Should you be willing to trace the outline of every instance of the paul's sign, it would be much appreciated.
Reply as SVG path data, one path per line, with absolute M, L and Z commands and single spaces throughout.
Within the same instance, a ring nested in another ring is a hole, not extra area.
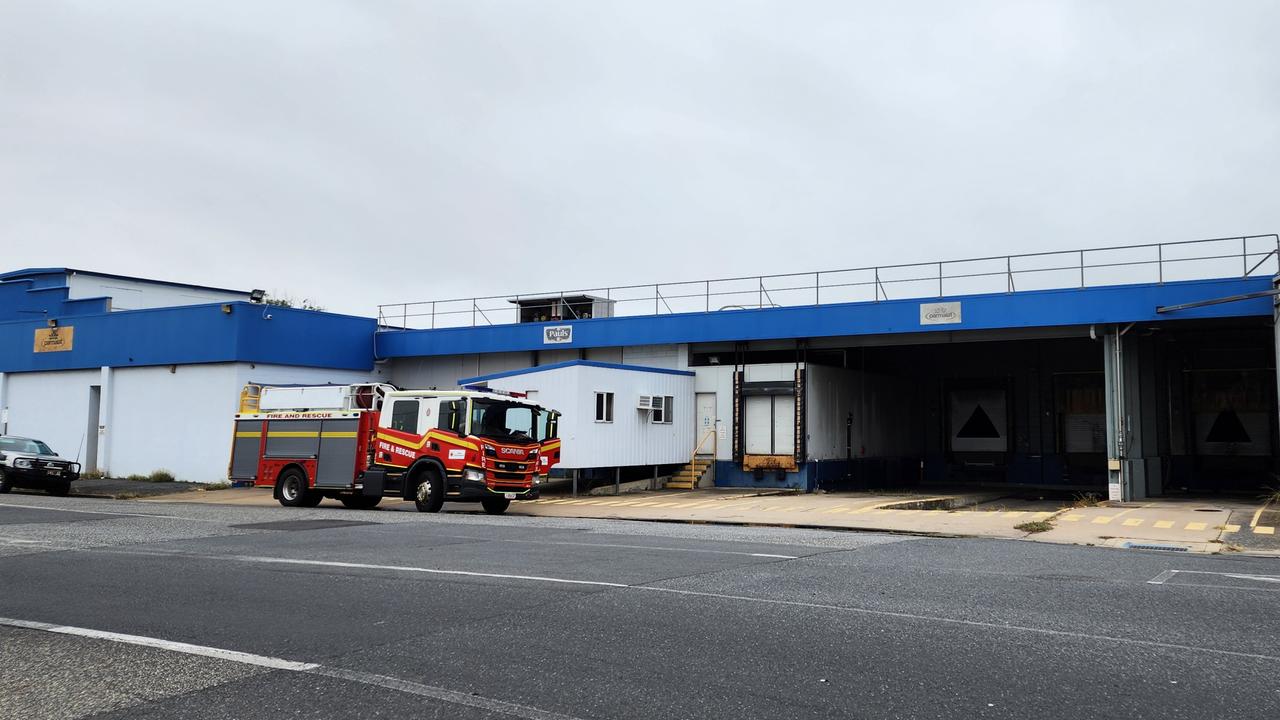
M 544 337 L 543 344 L 567 344 L 572 342 L 573 338 L 573 326 L 568 325 L 562 326 L 548 326 L 543 328 Z

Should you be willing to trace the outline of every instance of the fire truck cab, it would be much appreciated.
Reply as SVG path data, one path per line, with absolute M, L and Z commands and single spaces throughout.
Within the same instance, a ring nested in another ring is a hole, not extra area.
M 272 488 L 278 501 L 284 506 L 313 506 L 329 496 L 349 507 L 372 508 L 385 496 L 413 500 L 420 512 L 438 512 L 445 501 L 480 502 L 487 513 L 504 513 L 512 500 L 536 498 L 545 475 L 559 461 L 558 414 L 520 396 L 464 390 L 397 390 L 385 384 L 358 385 L 279 388 L 264 387 L 256 396 L 249 388 L 242 396 L 242 412 L 237 414 L 230 473 L 232 480 L 252 480 L 255 486 Z

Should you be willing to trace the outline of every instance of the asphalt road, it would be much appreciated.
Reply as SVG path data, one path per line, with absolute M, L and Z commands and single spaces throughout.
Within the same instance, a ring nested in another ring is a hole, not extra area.
M 565 519 L 169 504 L 9 494 L 0 505 L 0 717 L 221 718 L 762 718 L 1276 718 L 1280 712 L 1280 564 L 1270 559 L 1091 548 L 1023 542 Z

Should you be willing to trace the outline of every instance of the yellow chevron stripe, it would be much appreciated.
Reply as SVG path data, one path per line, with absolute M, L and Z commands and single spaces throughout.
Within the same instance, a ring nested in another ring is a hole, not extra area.
M 473 450 L 477 450 L 478 446 L 473 443 L 439 433 L 429 431 L 421 441 L 411 441 L 403 440 L 385 433 L 379 432 L 376 438 L 404 447 L 419 450 L 432 440 Z

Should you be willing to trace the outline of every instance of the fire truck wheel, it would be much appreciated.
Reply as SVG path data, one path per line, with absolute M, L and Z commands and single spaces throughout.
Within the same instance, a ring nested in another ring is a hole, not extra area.
M 481 502 L 483 508 L 486 513 L 495 515 L 504 513 L 510 505 L 511 501 L 504 498 L 483 498 Z
M 338 497 L 345 507 L 353 509 L 371 509 L 375 507 L 380 503 L 381 497 L 375 496 L 353 495 L 346 495 Z
M 305 494 L 303 498 L 302 505 L 304 507 L 315 507 L 319 505 L 325 497 L 322 493 L 312 491 Z
M 305 475 L 299 470 L 295 468 L 290 468 L 281 474 L 277 482 L 277 497 L 281 505 L 288 507 L 301 507 L 314 506 L 322 496 L 308 492 Z M 313 494 L 317 499 L 316 503 L 307 504 Z
M 444 485 L 443 480 L 435 470 L 427 470 L 418 476 L 419 481 L 415 491 L 415 505 L 419 512 L 437 513 L 441 510 L 444 500 Z

